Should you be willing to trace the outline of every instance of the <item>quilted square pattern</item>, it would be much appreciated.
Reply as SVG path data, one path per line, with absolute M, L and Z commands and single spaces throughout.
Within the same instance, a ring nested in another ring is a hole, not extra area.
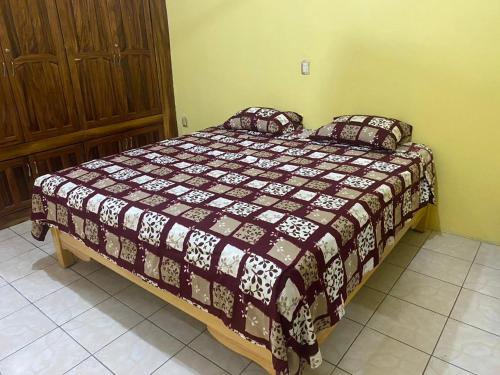
M 349 293 L 379 261 L 379 254 L 417 210 L 434 199 L 432 152 L 425 146 L 409 143 L 399 144 L 396 152 L 343 143 L 315 142 L 308 138 L 310 131 L 301 130 L 283 135 L 271 134 L 247 129 L 229 130 L 219 126 L 174 139 L 166 140 L 37 178 L 33 190 L 34 236 L 41 239 L 50 224 L 80 239 L 91 249 L 112 259 L 120 267 L 169 291 L 215 315 L 240 334 L 270 348 L 277 372 L 288 372 L 288 343 L 293 341 L 308 363 L 318 363 L 320 356 L 316 340 L 318 331 L 337 322 L 344 313 L 344 303 Z M 354 141 L 377 142 L 383 132 L 390 131 L 395 137 L 400 135 L 389 122 L 362 116 L 353 116 L 339 134 Z M 260 120 L 255 126 L 268 129 L 270 121 L 286 121 L 279 114 L 254 108 Z

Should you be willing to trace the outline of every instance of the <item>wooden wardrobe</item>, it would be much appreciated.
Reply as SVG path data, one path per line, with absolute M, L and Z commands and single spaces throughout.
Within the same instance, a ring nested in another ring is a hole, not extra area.
M 76 165 L 84 161 L 102 157 L 177 135 L 172 83 L 167 15 L 165 0 L 0 0 L 0 228 L 28 218 L 31 205 L 31 189 L 34 179 L 38 176 Z

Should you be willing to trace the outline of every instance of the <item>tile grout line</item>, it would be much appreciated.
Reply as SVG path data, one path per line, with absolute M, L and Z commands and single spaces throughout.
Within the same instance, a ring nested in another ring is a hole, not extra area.
M 403 271 L 396 280 L 391 288 L 388 293 L 383 292 L 384 297 L 365 324 L 363 324 L 363 329 L 359 333 L 341 358 L 338 363 L 340 363 L 343 358 L 357 338 L 360 335 L 364 328 L 366 328 L 368 323 L 379 308 L 382 303 L 386 300 L 388 295 L 390 295 L 390 292 L 394 287 L 401 277 L 404 272 L 409 268 L 407 266 L 403 268 Z M 7 284 L 14 288 L 24 298 L 32 305 L 37 309 L 45 316 L 50 320 L 56 324 L 56 328 L 48 332 L 44 335 L 31 342 L 23 347 L 23 348 L 27 346 L 43 337 L 53 331 L 59 327 L 79 345 L 82 345 L 79 343 L 60 326 L 56 323 L 35 305 L 34 303 L 45 297 L 45 296 L 37 300 L 32 302 L 29 300 L 13 286 L 6 280 L 5 280 Z M 202 354 L 197 352 L 197 351 L 189 346 L 189 345 L 206 331 L 206 329 L 201 332 L 187 344 L 182 343 L 183 347 L 179 350 L 166 361 L 156 369 L 153 371 L 155 371 L 162 366 L 172 358 L 178 353 L 185 348 L 188 347 L 196 352 L 206 359 L 213 363 L 212 361 L 211 361 Z M 129 306 L 114 296 L 119 293 L 123 290 L 127 288 L 128 286 L 124 288 L 111 295 L 107 298 L 99 303 L 99 304 L 111 298 L 114 298 L 121 303 L 137 313 L 142 317 L 145 317 L 130 306 Z M 158 309 L 133 327 L 128 330 L 125 333 L 129 331 L 139 324 L 146 320 L 164 331 L 175 339 L 176 338 L 165 331 L 160 327 L 158 327 L 155 323 L 150 321 L 149 318 L 164 307 L 163 306 Z M 86 275 L 81 274 L 75 271 L 73 271 L 83 278 L 87 280 L 105 292 L 109 295 L 109 293 L 98 285 L 93 282 L 86 277 L 98 271 L 96 270 Z M 464 289 L 470 290 L 472 289 L 464 288 L 463 286 L 466 280 L 465 278 L 464 281 L 456 298 L 453 306 L 451 311 L 445 324 L 445 326 L 449 319 L 456 320 L 450 317 L 450 316 L 457 301 L 461 291 Z M 430 251 L 462 260 L 467 261 L 467 260 L 461 258 L 455 257 L 428 249 L 422 246 L 418 249 L 417 253 L 423 248 L 426 250 Z M 66 285 L 64 285 L 60 288 L 48 294 L 47 296 L 54 293 L 80 280 L 80 278 Z M 420 307 L 438 314 L 438 313 L 424 307 L 412 303 L 391 295 L 391 297 L 396 298 L 414 305 Z M 468 270 L 466 277 L 468 276 L 476 258 L 480 245 L 477 250 L 476 254 Z M 90 356 L 86 358 L 78 364 L 83 362 L 89 358 L 92 357 L 102 364 L 94 355 L 89 352 L 84 348 L 90 355 Z M 50 256 L 53 256 L 47 253 L 39 247 L 35 245 L 37 247 L 26 251 L 28 252 L 33 250 L 37 248 L 45 253 Z M 123 335 L 123 334 L 119 336 L 114 340 L 109 343 L 99 350 L 101 350 Z M 78 316 L 91 309 L 98 305 L 98 304 L 91 307 L 80 314 L 76 315 Z M 241 371 L 243 372 L 252 364 L 251 360 L 250 363 Z M 428 275 L 421 274 L 444 282 L 446 281 L 438 279 Z M 436 343 L 435 347 L 427 364 L 428 364 L 437 345 Z M 20 256 L 24 254 L 24 253 L 16 256 L 9 259 L 13 259 Z M 493 333 L 480 329 L 483 331 L 491 334 Z M 338 365 L 334 367 L 336 368 L 342 369 Z M 484 266 L 491 269 L 496 269 L 491 267 Z M 412 346 L 407 344 L 403 342 L 402 343 L 411 347 Z M 457 285 L 448 282 L 446 283 L 453 285 Z M 14 232 L 17 235 L 22 238 L 22 236 Z M 369 287 L 368 288 L 375 290 L 379 290 Z M 51 265 L 48 265 L 41 270 L 46 268 Z M 4 359 L 15 353 L 15 352 L 8 356 L 4 358 Z M 413 272 L 419 273 L 419 272 L 411 270 Z M 30 274 L 23 276 L 24 277 L 29 276 Z M 441 333 L 441 335 L 444 330 L 444 326 Z M 16 310 L 17 312 L 23 308 Z M 12 313 L 5 316 L 6 317 L 12 314 Z M 441 336 L 439 336 L 438 343 Z M 411 258 L 414 258 L 416 254 Z M 493 296 L 489 297 L 497 298 Z M 16 351 L 16 352 L 22 349 L 22 348 Z M 79 365 L 77 364 L 73 368 Z M 108 367 L 103 364 L 106 368 Z M 408 265 L 412 262 L 410 261 Z M 76 316 L 72 318 L 73 320 Z M 221 369 L 225 371 L 222 367 Z M 15 280 L 22 279 L 20 278 Z M 484 294 L 479 292 L 477 293 Z M 490 296 L 485 294 L 483 295 Z M 445 315 L 440 314 L 441 316 Z M 470 325 L 465 323 L 463 324 Z M 380 332 L 381 334 L 386 335 L 384 334 Z M 329 362 L 325 360 L 326 362 L 331 363 Z M 444 361 L 442 362 L 449 363 Z M 349 320 L 353 320 L 346 318 Z M 367 327 L 371 329 L 373 328 Z M 388 262 L 391 264 L 393 263 Z M 181 340 L 176 339 L 179 341 Z M 64 324 L 67 322 L 63 323 Z M 355 322 L 358 323 L 360 322 Z M 72 369 L 68 370 L 69 371 Z
M 173 358 L 181 351 L 186 348 L 188 348 L 193 351 L 219 368 L 223 371 L 228 374 L 231 374 L 226 370 L 216 363 L 189 345 L 192 343 L 203 334 L 207 332 L 208 332 L 206 328 L 201 332 L 195 337 L 188 342 L 190 343 L 185 344 L 185 346 L 174 355 L 172 356 L 159 367 L 152 372 L 157 371 L 157 370 L 168 362 Z M 241 371 L 243 372 L 254 361 L 250 361 L 250 363 Z
M 67 374 L 68 373 L 80 365 L 84 362 L 91 358 L 92 358 L 96 359 L 91 355 L 90 356 L 84 359 L 76 364 L 72 367 L 65 371 L 63 374 Z
M 156 371 L 163 366 L 173 358 L 179 353 L 186 348 L 188 348 L 194 351 L 189 345 L 191 343 L 204 333 L 207 329 L 204 330 L 198 334 L 186 344 L 183 342 L 181 342 L 184 346 L 177 351 L 159 366 L 152 371 L 151 372 L 152 375 Z M 208 360 L 209 359 L 205 357 L 199 353 L 198 352 L 199 355 Z M 150 323 L 154 324 L 154 321 Z M 209 361 L 213 363 L 210 359 Z M 225 370 L 221 368 L 221 369 L 225 371 Z
M 367 328 L 372 329 L 366 326 L 372 318 L 386 299 L 389 294 L 388 294 L 396 284 L 406 270 L 408 266 L 404 267 L 401 267 L 403 270 L 387 293 L 383 292 L 384 296 L 373 312 L 363 325 L 363 328 L 359 332 L 343 354 L 335 366 L 340 369 L 347 372 L 347 371 L 340 367 L 340 364 L 352 346 L 356 341 L 363 331 Z M 409 265 L 413 259 L 418 253 L 422 247 L 419 247 L 418 251 L 414 254 L 412 258 L 408 264 Z M 382 291 L 376 290 L 380 293 Z M 377 290 L 372 288 L 370 289 Z M 385 334 L 382 335 L 386 336 Z
M 174 336 L 170 334 L 153 322 L 148 319 L 165 306 L 160 307 L 147 317 L 145 317 L 130 306 L 114 296 L 129 287 L 129 285 L 115 292 L 115 294 L 111 294 L 94 282 L 86 277 L 100 270 L 101 268 L 86 275 L 81 274 L 73 270 L 72 271 L 79 275 L 80 278 L 69 283 L 39 299 L 32 301 L 28 299 L 17 289 L 6 280 L 6 283 L 18 292 L 22 297 L 28 301 L 28 304 L 33 306 L 38 310 L 46 317 L 56 325 L 56 327 L 38 338 L 28 343 L 2 359 L 2 361 L 21 350 L 55 330 L 59 328 L 88 353 L 92 357 L 113 373 L 113 372 L 93 354 L 84 347 L 69 333 L 61 326 L 108 300 L 112 298 L 133 311 L 143 318 L 140 322 L 130 328 L 97 351 L 96 353 L 102 350 L 120 337 L 146 320 L 176 340 L 182 343 L 183 346 L 176 354 L 187 346 L 199 336 L 206 331 L 206 328 L 187 344 L 185 344 Z M 82 279 L 85 279 L 103 291 L 109 296 L 106 299 L 76 315 L 69 320 L 59 325 L 43 312 L 35 303 L 36 302 L 74 283 Z M 21 308 L 5 316 L 6 317 L 11 315 L 29 305 L 25 305 Z M 208 358 L 204 357 L 200 352 L 199 354 L 204 358 L 208 360 Z M 89 358 L 87 356 L 81 363 Z M 169 361 L 167 360 L 162 365 Z
M 114 374 L 109 368 L 84 347 L 70 334 L 60 325 L 58 324 L 40 309 L 35 303 L 36 302 L 46 297 L 45 296 L 35 301 L 31 301 L 25 297 L 23 293 L 10 283 L 6 281 L 8 285 L 9 285 L 15 290 L 24 298 L 28 301 L 28 303 L 40 312 L 44 316 L 57 326 L 56 327 L 43 335 L 32 341 L 28 343 L 14 352 L 5 357 L 0 361 L 2 361 L 11 356 L 40 339 L 46 336 L 52 332 L 59 328 L 88 353 L 89 357 L 86 357 L 85 360 L 89 358 L 90 356 L 93 357 L 107 369 L 111 371 Z M 47 295 L 50 295 L 78 281 L 83 278 L 92 283 L 91 279 L 90 281 L 83 275 L 78 272 L 71 270 L 80 276 L 80 278 L 71 282 L 52 292 Z M 104 300 L 72 318 L 71 320 L 79 316 L 103 302 L 113 298 L 113 294 L 112 296 L 99 286 L 97 284 L 93 283 L 95 285 L 110 296 Z M 17 312 L 29 305 L 26 305 L 19 309 L 15 311 Z M 90 273 L 89 275 L 93 273 L 99 271 L 97 270 Z M 118 302 L 122 303 L 122 302 L 115 298 Z M 14 313 L 9 314 L 8 316 Z M 68 323 L 64 322 L 63 324 Z
M 475 260 L 475 255 L 472 260 L 467 259 L 441 252 L 437 250 L 432 249 L 422 246 L 419 250 L 423 249 L 427 251 L 430 251 L 436 254 L 444 255 L 452 258 L 457 259 L 468 262 L 473 262 L 474 258 Z M 479 249 L 479 246 L 476 250 L 476 254 Z
M 20 280 L 37 272 L 38 271 L 42 271 L 51 266 L 55 264 L 56 263 L 52 263 L 44 266 L 43 268 L 32 270 L 34 272 L 31 272 L 15 279 L 10 281 L 7 281 L 7 279 L 3 278 L 6 282 L 12 283 L 16 281 Z M 19 257 L 23 256 L 34 250 L 38 250 L 42 252 L 45 255 L 53 259 L 53 258 L 42 250 L 38 248 L 34 248 L 34 249 L 29 250 L 25 253 L 19 255 L 6 261 L 5 262 L 7 262 Z M 3 262 L 0 262 L 0 266 Z
M 433 350 L 431 354 L 424 369 L 424 373 L 426 371 L 429 365 L 431 358 L 433 358 L 437 347 L 440 341 L 444 331 L 449 321 L 459 297 L 463 289 L 463 286 L 465 283 L 479 251 L 479 249 L 481 245 L 479 244 L 478 248 L 477 248 L 474 256 L 470 266 L 469 267 L 463 282 L 460 288 L 459 292 L 456 297 L 453 305 L 449 313 L 438 338 L 434 346 Z M 444 360 L 438 357 L 434 357 L 443 361 L 444 362 L 456 367 L 454 364 Z M 468 370 L 465 371 L 469 372 Z
M 148 319 L 153 315 L 165 307 L 167 305 L 164 305 L 154 311 L 146 317 L 127 304 L 116 297 L 116 295 L 130 286 L 131 285 L 127 285 L 127 286 L 119 290 L 114 294 L 110 294 L 108 298 L 93 306 L 69 320 L 68 322 L 81 315 L 102 303 L 112 298 L 126 307 L 133 311 L 137 314 L 143 319 L 133 326 L 129 328 L 124 332 L 102 347 L 94 353 L 90 355 L 114 374 L 114 372 L 110 369 L 102 362 L 99 359 L 95 354 L 99 352 L 142 323 L 146 321 L 159 329 L 175 340 L 180 342 L 183 345 L 177 352 L 164 362 L 157 368 L 153 372 L 158 370 L 162 366 L 177 354 L 203 333 L 204 333 L 206 329 L 201 332 L 193 339 L 187 344 L 186 344 L 173 335 L 166 331 L 161 327 L 154 322 Z M 60 328 L 70 336 L 70 337 L 76 341 L 63 327 Z M 90 273 L 89 275 L 100 270 L 100 268 Z M 96 285 L 100 288 L 97 284 L 93 283 L 91 280 L 87 279 L 90 282 Z M 82 275 L 81 276 L 86 279 L 86 277 Z M 109 294 L 108 292 L 101 288 L 104 291 Z
M 102 347 L 98 349 L 95 353 L 90 352 L 89 350 L 84 347 L 85 350 L 100 363 L 114 374 L 114 372 L 107 366 L 101 361 L 99 359 L 95 354 L 96 354 L 109 345 L 117 339 L 147 319 L 144 318 L 139 322 L 124 332 L 108 343 Z M 74 337 L 61 326 L 60 328 L 69 336 L 76 342 L 81 346 L 83 347 Z M 114 296 L 111 296 L 111 297 L 106 300 L 108 300 Z M 117 301 L 121 303 L 118 299 Z
M 254 361 L 249 361 L 251 362 L 247 364 L 239 373 L 239 375 L 241 375 L 250 367 L 253 362 Z
M 81 277 L 55 290 L 44 296 L 33 301 L 31 301 L 19 290 L 15 286 L 10 283 L 6 281 L 9 286 L 16 290 L 23 298 L 27 300 L 29 304 L 32 304 L 36 306 L 35 303 L 40 301 L 45 298 L 81 280 L 82 278 L 85 279 L 109 295 L 107 298 L 95 305 L 90 307 L 84 311 L 76 315 L 69 320 L 71 320 L 79 316 L 98 305 L 105 301 L 109 299 L 114 296 L 105 290 L 101 288 L 101 287 L 77 272 L 73 271 Z M 0 319 L 1 320 L 21 310 L 26 307 L 26 305 L 8 314 Z M 67 323 L 69 321 L 66 321 L 60 325 Z
M 61 326 L 63 325 L 88 311 L 102 303 L 113 298 L 120 303 L 134 311 L 144 319 L 116 338 L 106 345 L 99 349 L 96 353 L 103 349 L 114 341 L 133 328 L 147 319 L 143 317 L 143 315 L 139 313 L 112 295 L 114 294 L 109 293 L 91 280 L 86 277 L 100 270 L 100 268 L 86 275 L 81 274 L 73 270 L 74 273 L 81 277 L 44 296 L 34 301 L 31 301 L 27 298 L 14 286 L 6 280 L 7 285 L 9 285 L 13 288 L 35 308 L 44 316 L 57 326 L 56 327 L 43 335 L 25 345 L 2 359 L 2 361 L 49 334 L 59 328 L 62 331 L 89 354 L 85 359 L 67 371 L 69 371 L 91 357 L 93 358 L 113 374 L 115 373 L 107 366 L 103 363 L 93 354 L 82 345 L 69 333 Z M 85 279 L 103 291 L 109 296 L 106 299 L 80 313 L 61 325 L 57 324 L 34 303 L 74 283 L 82 279 Z M 39 249 L 49 256 L 53 256 L 40 249 L 38 246 L 25 252 L 33 250 L 37 247 Z M 8 316 L 26 307 L 25 305 L 23 307 L 7 315 Z M 116 294 L 127 288 L 128 286 L 114 293 Z M 13 259 L 24 254 L 24 253 L 12 258 Z M 21 279 L 30 275 L 24 275 Z M 22 238 L 22 234 L 17 236 Z M 153 314 L 159 310 L 158 308 Z
M 6 280 L 6 283 L 16 290 L 21 296 L 27 300 L 29 304 L 33 306 L 57 326 L 54 329 L 34 340 L 5 357 L 4 359 L 10 356 L 53 331 L 59 328 L 87 352 L 90 355 L 69 370 L 67 372 L 82 363 L 90 357 L 92 357 L 100 363 L 112 373 L 115 374 L 111 370 L 94 355 L 85 348 L 69 333 L 61 326 L 90 310 L 94 308 L 100 304 L 113 298 L 117 301 L 133 311 L 143 318 L 142 320 L 101 348 L 94 354 L 96 354 L 115 341 L 120 337 L 140 324 L 147 320 L 148 322 L 164 332 L 174 339 L 180 342 L 184 346 L 152 372 L 156 371 L 167 362 L 185 348 L 188 347 L 192 350 L 224 371 L 228 372 L 191 347 L 189 345 L 206 331 L 206 328 L 202 331 L 187 344 L 185 344 L 181 341 L 150 320 L 149 318 L 164 307 L 165 305 L 159 308 L 146 317 L 122 301 L 115 297 L 116 295 L 130 286 L 130 284 L 112 294 L 107 291 L 91 280 L 86 277 L 102 269 L 102 267 L 86 275 L 84 275 L 76 271 L 71 270 L 81 277 L 77 279 L 32 302 L 28 299 L 17 289 Z M 55 322 L 40 309 L 34 303 L 74 283 L 82 279 L 85 279 L 109 295 L 106 299 L 78 314 L 60 325 Z M 49 256 L 52 256 L 33 244 L 36 247 L 27 251 L 28 252 L 37 248 Z M 26 307 L 25 305 L 23 307 L 5 316 L 6 317 Z M 9 259 L 13 259 L 24 254 L 24 253 Z M 16 280 L 21 279 L 30 275 L 26 275 Z M 247 366 L 251 364 L 251 361 Z M 19 234 L 18 236 L 22 238 Z
M 373 312 L 370 316 L 368 320 L 363 325 L 363 327 L 349 346 L 348 348 L 341 357 L 336 366 L 337 367 L 342 370 L 347 371 L 339 366 L 341 362 L 352 346 L 361 334 L 366 328 L 371 329 L 381 334 L 394 340 L 398 341 L 407 346 L 413 347 L 399 340 L 393 338 L 368 326 L 368 324 L 380 307 L 384 302 L 390 294 L 389 294 L 401 278 L 405 271 L 408 270 L 408 267 L 423 247 L 423 242 L 418 248 L 417 252 L 411 257 L 411 259 L 405 267 L 397 266 L 403 269 L 403 270 L 399 275 L 387 293 L 383 292 L 384 296 Z M 380 292 L 382 292 L 378 290 L 373 288 L 369 288 Z M 419 349 L 415 348 L 414 349 L 424 352 Z M 429 233 L 426 238 L 426 240 L 429 236 Z M 428 353 L 424 353 L 428 355 Z
M 39 312 L 49 320 L 56 326 L 52 329 L 34 340 L 31 341 L 22 347 L 18 349 L 14 352 L 3 358 L 0 361 L 1 362 L 27 347 L 28 346 L 41 339 L 45 337 L 56 330 L 59 329 L 63 332 L 79 346 L 84 350 L 91 356 L 92 354 L 84 347 L 69 334 L 58 324 L 41 310 L 41 309 L 32 302 L 28 300 L 29 304 L 39 311 Z M 12 287 L 22 295 L 13 285 Z M 85 359 L 89 358 L 90 357 L 86 357 Z M 26 307 L 25 305 L 23 308 Z

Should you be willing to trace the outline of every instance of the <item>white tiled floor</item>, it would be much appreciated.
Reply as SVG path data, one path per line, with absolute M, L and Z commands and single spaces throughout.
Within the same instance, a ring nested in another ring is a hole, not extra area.
M 89 375 L 96 374 L 217 375 L 222 374 L 265 375 L 260 367 L 225 348 L 213 339 L 202 324 L 108 270 L 94 263 L 79 263 L 64 271 L 54 260 L 51 238 L 40 244 L 29 237 L 29 224 L 22 223 L 9 229 L 0 230 L 0 374 L 56 374 Z M 356 374 L 405 375 L 420 374 L 431 375 L 500 374 L 500 247 L 451 235 L 409 232 L 377 272 L 347 308 L 346 316 L 322 347 L 324 363 L 318 370 L 306 370 L 307 375 L 337 375 Z

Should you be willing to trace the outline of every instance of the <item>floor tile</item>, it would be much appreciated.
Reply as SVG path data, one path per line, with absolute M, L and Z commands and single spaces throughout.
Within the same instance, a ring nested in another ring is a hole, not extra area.
M 66 373 L 66 375 L 112 375 L 112 373 L 98 361 L 94 357 L 90 357 Z
M 333 372 L 332 375 L 350 375 L 349 373 L 337 367 Z
M 24 296 L 32 302 L 44 297 L 53 292 L 81 278 L 81 276 L 69 269 L 62 268 L 57 264 L 53 264 L 42 270 L 36 271 L 27 276 L 13 282 L 12 285 Z
M 35 307 L 30 304 L 20 310 L 0 320 L 0 359 L 2 359 L 49 332 L 57 326 L 52 322 Z
M 187 314 L 171 305 L 167 305 L 161 309 L 148 318 L 148 319 L 179 340 L 186 344 L 187 344 L 195 338 L 206 329 L 205 325 Z
M 486 332 L 454 320 L 450 319 L 447 323 L 435 351 L 434 356 L 468 371 L 476 374 L 487 375 L 497 375 L 500 368 L 500 337 Z
M 154 375 L 227 375 L 228 373 L 211 362 L 188 347 L 185 347 L 178 353 L 155 372 Z M 242 375 L 247 373 L 243 372 Z
M 432 250 L 451 256 L 457 257 L 469 261 L 473 260 L 479 247 L 480 243 L 479 241 L 469 239 L 451 234 L 444 233 L 432 232 L 423 245 L 424 248 Z
M 470 375 L 470 373 L 455 366 L 445 362 L 435 357 L 431 357 L 428 365 L 424 375 Z
M 409 229 L 406 233 L 401 239 L 400 242 L 409 244 L 414 246 L 421 247 L 429 236 L 431 232 L 429 231 L 421 232 L 423 233 L 419 232 Z
M 141 323 L 96 353 L 95 357 L 104 364 L 116 374 L 150 374 L 178 352 L 183 346 L 183 344 L 147 320 Z
M 6 229 L 0 229 L 0 242 L 5 240 L 9 238 L 11 238 L 17 236 L 17 234 L 13 231 L 8 228 L 4 228 Z
M 1 287 L 7 284 L 7 283 L 0 275 L 0 287 Z
M 31 232 L 30 232 L 20 235 L 29 242 L 33 244 L 38 247 L 46 246 L 49 245 L 53 246 L 53 240 L 51 232 L 49 231 L 46 235 L 45 239 L 42 241 L 40 241 L 32 237 Z
M 404 300 L 431 310 L 444 315 L 448 316 L 459 293 L 460 287 L 410 270 L 406 270 L 390 292 L 390 294 Z
M 56 262 L 55 259 L 39 249 L 34 249 L 4 262 L 0 263 L 0 276 L 4 278 L 6 281 L 11 282 L 28 275 L 38 270 L 41 270 Z
M 350 302 L 346 307 L 346 313 L 345 317 L 355 321 L 364 325 L 368 321 L 384 298 L 385 294 L 376 290 L 367 287 L 363 287 Z
M 327 339 L 322 343 L 320 347 L 323 359 L 335 365 L 337 364 L 361 331 L 364 326 L 345 318 L 337 323 L 333 331 Z
M 134 284 L 131 285 L 115 295 L 115 299 L 116 298 L 131 308 L 145 317 L 149 316 L 160 309 L 167 304 L 162 300 L 146 290 Z
M 82 275 L 82 276 L 86 276 L 102 268 L 103 266 L 97 262 L 96 262 L 92 260 L 87 262 L 78 260 L 71 268 L 74 271 Z
M 69 370 L 89 356 L 87 352 L 63 331 L 59 327 L 51 332 L 37 340 L 0 362 L 0 372 L 4 374 L 15 375 L 48 375 L 63 374 Z
M 17 292 L 14 288 L 9 285 L 5 285 L 0 288 L 0 319 L 16 311 L 29 304 L 29 301 L 24 298 L 21 294 Z
M 35 302 L 35 305 L 41 309 L 47 316 L 60 325 L 68 321 L 103 301 L 110 296 L 94 284 L 87 280 L 82 278 L 55 292 Z
M 500 246 L 486 243 L 482 243 L 479 249 L 475 260 L 474 261 L 475 263 L 488 266 L 492 268 L 500 269 Z
M 464 287 L 485 294 L 495 297 L 500 298 L 500 270 L 495 269 L 476 264 L 473 264 L 465 282 Z
M 401 267 L 406 268 L 409 264 L 418 251 L 419 247 L 403 242 L 399 242 L 389 255 L 384 261 Z
M 140 315 L 115 299 L 111 298 L 64 324 L 62 328 L 74 338 L 83 346 L 92 353 L 94 353 L 124 333 L 143 319 Z
M 25 233 L 31 232 L 32 224 L 31 220 L 27 220 L 25 221 L 10 227 L 11 230 L 20 235 L 24 234 Z
M 500 299 L 495 298 L 466 289 L 462 289 L 462 290 L 452 312 L 451 317 L 457 320 L 498 335 L 500 336 Z
M 388 293 L 395 283 L 403 271 L 404 269 L 400 267 L 387 263 L 382 263 L 377 270 L 373 274 L 370 278 L 365 285 L 378 290 L 385 293 Z
M 53 244 L 46 244 L 48 245 L 43 245 L 39 247 L 40 249 L 49 255 L 54 256 L 55 256 L 55 249 Z
M 338 366 L 352 374 L 375 375 L 421 375 L 430 356 L 393 339 L 368 328 L 365 328 L 357 338 Z
M 93 282 L 110 294 L 115 294 L 130 285 L 131 285 L 131 282 L 116 273 L 112 271 L 104 267 L 86 276 L 89 280 Z
M 367 326 L 400 341 L 425 352 L 431 354 L 444 326 L 446 321 L 446 317 L 401 300 L 388 296 L 382 303 L 368 323 Z
M 313 369 L 306 367 L 301 375 L 331 375 L 335 367 L 327 362 L 323 361 L 319 368 Z M 251 363 L 240 375 L 270 375 L 265 370 L 255 363 Z
M 425 249 L 420 249 L 420 250 L 408 267 L 408 269 L 448 282 L 456 285 L 461 286 L 465 279 L 471 263 L 467 261 Z
M 23 237 L 17 236 L 12 237 L 0 242 L 0 262 L 3 262 L 20 255 L 32 249 L 36 248 L 36 246 L 27 241 Z
M 193 341 L 189 346 L 200 354 L 207 358 L 209 358 L 231 374 L 238 374 L 249 364 L 249 360 L 237 354 L 224 346 L 211 337 L 209 333 L 205 332 Z

